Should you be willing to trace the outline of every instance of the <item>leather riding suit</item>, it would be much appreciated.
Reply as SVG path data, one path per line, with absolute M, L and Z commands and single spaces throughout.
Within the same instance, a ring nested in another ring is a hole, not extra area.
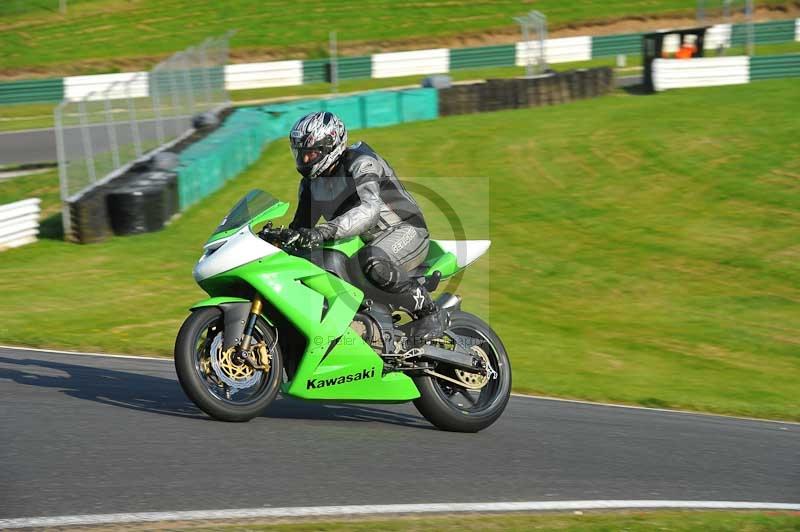
M 392 295 L 393 303 L 419 318 L 435 313 L 438 309 L 425 288 L 409 277 L 408 272 L 420 265 L 428 254 L 429 236 L 423 216 L 416 202 L 397 178 L 391 166 L 363 141 L 346 148 L 338 165 L 331 175 L 300 180 L 298 207 L 289 228 L 313 228 L 321 216 L 326 220 L 319 228 L 332 238 L 339 239 L 359 235 L 367 245 L 358 252 L 357 259 L 368 281 L 382 291 Z

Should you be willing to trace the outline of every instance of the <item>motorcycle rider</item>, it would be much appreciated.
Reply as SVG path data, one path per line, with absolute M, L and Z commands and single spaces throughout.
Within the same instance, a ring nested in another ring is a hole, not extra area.
M 408 328 L 413 346 L 441 336 L 446 326 L 446 314 L 437 307 L 427 289 L 407 274 L 425 260 L 429 247 L 429 236 L 424 218 L 416 202 L 400 182 L 391 166 L 363 141 L 347 147 L 347 133 L 344 123 L 332 112 L 315 112 L 300 118 L 291 129 L 289 139 L 297 170 L 302 176 L 299 187 L 299 203 L 288 230 L 295 231 L 297 245 L 311 249 L 319 246 L 325 241 L 359 235 L 366 244 L 357 254 L 357 260 L 367 280 L 415 318 Z M 321 216 L 326 222 L 316 225 Z

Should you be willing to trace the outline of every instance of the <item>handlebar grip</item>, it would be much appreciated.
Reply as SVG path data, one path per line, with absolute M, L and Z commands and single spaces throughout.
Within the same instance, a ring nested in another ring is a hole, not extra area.
M 288 228 L 280 228 L 264 227 L 258 234 L 258 236 L 269 243 L 283 247 L 291 247 L 299 238 L 299 234 L 298 232 Z

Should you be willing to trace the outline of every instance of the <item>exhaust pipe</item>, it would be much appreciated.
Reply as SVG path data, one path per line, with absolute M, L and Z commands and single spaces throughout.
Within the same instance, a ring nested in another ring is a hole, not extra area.
M 447 310 L 460 310 L 461 300 L 462 302 L 461 296 L 455 295 L 445 292 L 436 300 L 436 304 L 440 309 Z

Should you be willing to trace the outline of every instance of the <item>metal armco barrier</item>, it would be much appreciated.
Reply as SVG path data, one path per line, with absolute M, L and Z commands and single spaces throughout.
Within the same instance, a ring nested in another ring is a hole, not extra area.
M 601 36 L 592 38 L 591 49 L 592 58 L 613 56 L 622 54 L 625 55 L 639 55 L 642 47 L 642 33 L 633 33 L 628 34 Z
M 450 49 L 450 70 L 500 66 L 514 66 L 516 59 L 516 48 L 514 44 L 502 45 L 455 49 Z
M 0 82 L 0 104 L 41 103 L 56 103 L 61 101 L 64 97 L 64 81 L 61 77 L 52 79 L 28 80 L 4 82 Z
M 760 44 L 790 42 L 795 39 L 795 19 L 772 21 L 755 24 L 753 26 L 755 43 Z M 740 45 L 744 45 L 747 41 L 748 28 L 746 24 L 733 24 L 732 29 L 731 44 L 735 46 Z
M 773 56 L 742 56 L 697 58 L 688 60 L 668 59 L 656 59 L 653 64 L 653 74 L 654 90 L 659 91 L 682 88 L 743 84 L 758 80 L 800 77 L 800 54 L 786 54 Z
M 0 206 L 0 251 L 7 249 L 21 246 L 36 241 L 39 230 L 40 198 L 32 198 Z
M 528 54 L 535 50 L 539 43 L 522 43 L 477 47 L 397 52 L 372 56 L 341 57 L 337 59 L 338 80 L 412 75 L 441 74 L 460 69 L 525 65 Z M 228 89 L 234 90 L 331 82 L 330 59 L 316 59 L 230 65 L 214 73 L 212 77 L 224 76 Z M 111 84 L 136 73 L 122 73 L 71 77 L 62 79 L 17 81 L 0 83 L 0 103 L 15 103 L 59 101 L 62 96 L 95 93 L 96 97 L 106 91 Z M 560 63 L 623 55 L 640 55 L 642 33 L 573 37 L 547 40 L 545 46 L 548 63 Z M 800 19 L 787 19 L 753 24 L 755 44 L 776 43 L 800 41 Z M 746 44 L 749 29 L 746 24 L 715 24 L 708 29 L 706 49 L 726 48 Z
M 751 57 L 749 68 L 750 80 L 776 79 L 792 77 L 800 77 L 800 54 L 788 54 L 777 56 L 763 56 Z
M 743 84 L 749 83 L 749 58 L 745 56 L 735 56 L 733 57 L 716 57 L 688 59 L 656 59 L 653 63 L 653 86 L 656 91 L 660 91 L 677 88 Z

